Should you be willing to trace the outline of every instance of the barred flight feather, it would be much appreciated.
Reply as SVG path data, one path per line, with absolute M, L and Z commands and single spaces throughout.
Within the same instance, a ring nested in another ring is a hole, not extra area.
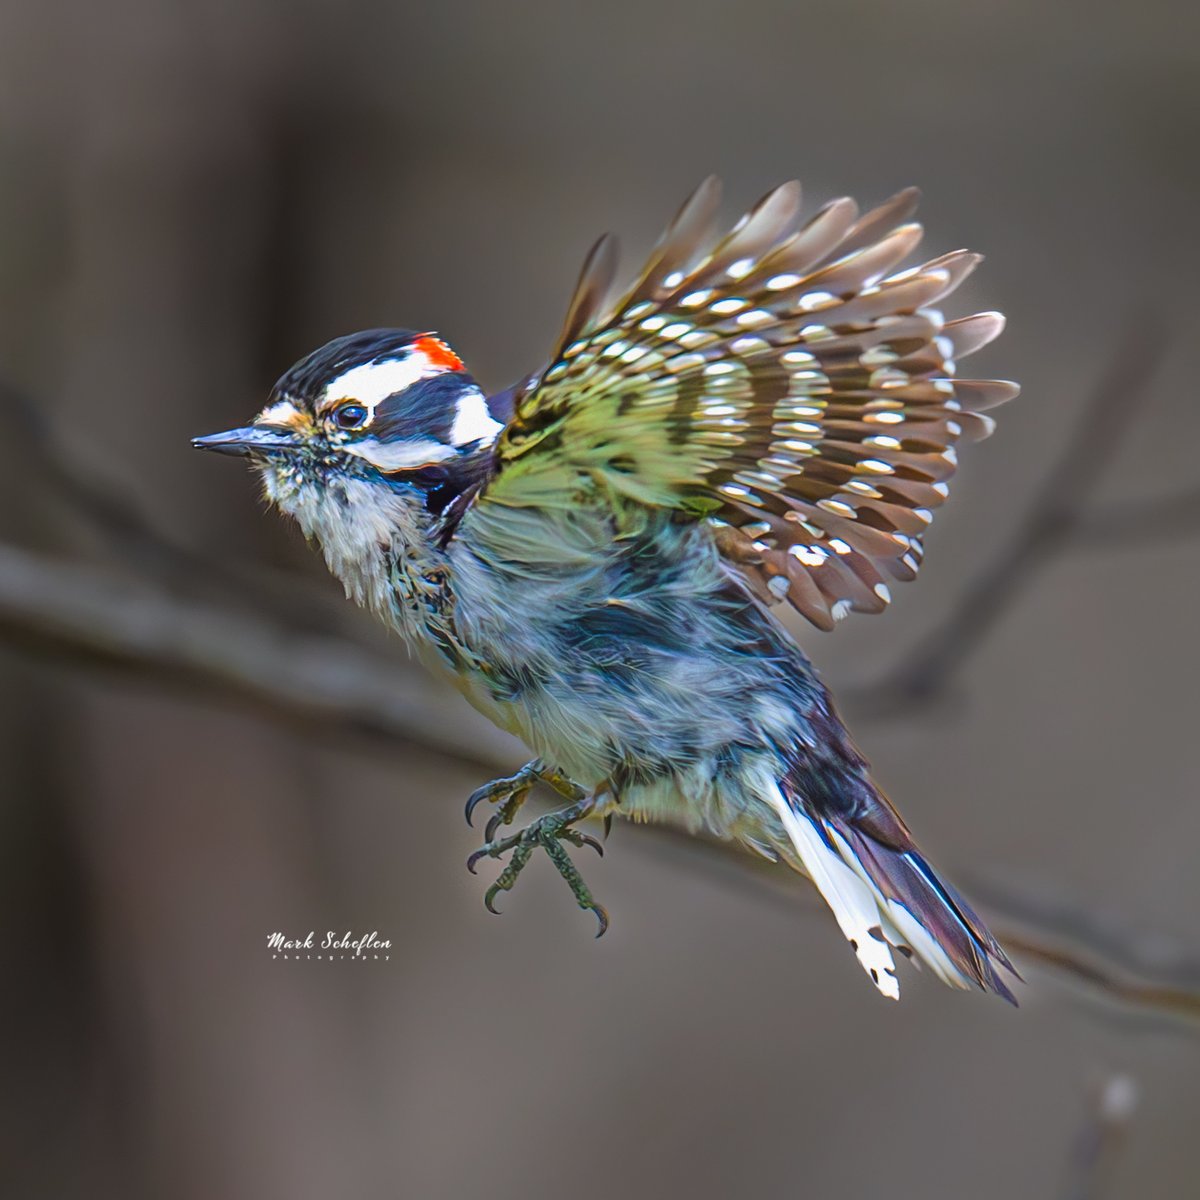
M 922 537 L 957 465 L 956 443 L 992 432 L 988 410 L 1018 394 L 1015 383 L 955 378 L 956 362 L 999 336 L 1004 318 L 990 311 L 946 322 L 937 307 L 981 261 L 978 255 L 959 250 L 906 270 L 898 268 L 920 243 L 921 227 L 910 221 L 919 194 L 910 188 L 860 217 L 852 199 L 836 199 L 799 229 L 800 187 L 793 181 L 769 193 L 725 235 L 713 240 L 720 185 L 711 177 L 686 202 L 629 290 L 613 305 L 606 304 L 615 263 L 613 239 L 601 238 L 586 261 L 551 363 L 515 389 L 513 418 L 496 445 L 497 473 L 480 498 L 516 505 L 567 504 L 588 481 L 634 502 L 676 509 L 712 523 L 721 551 L 767 602 L 787 601 L 819 628 L 828 629 L 849 611 L 879 612 L 891 599 L 887 582 L 913 579 L 922 560 Z

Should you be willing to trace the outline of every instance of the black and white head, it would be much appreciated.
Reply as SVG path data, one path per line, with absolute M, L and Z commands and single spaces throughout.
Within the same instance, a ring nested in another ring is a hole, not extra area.
M 431 529 L 447 505 L 488 471 L 493 444 L 504 426 L 455 352 L 434 334 L 379 328 L 335 339 L 305 358 L 280 377 L 266 405 L 250 426 L 194 439 L 195 447 L 248 457 L 261 474 L 267 497 L 322 543 L 331 567 L 356 592 L 364 558 L 379 546 L 414 545 Z

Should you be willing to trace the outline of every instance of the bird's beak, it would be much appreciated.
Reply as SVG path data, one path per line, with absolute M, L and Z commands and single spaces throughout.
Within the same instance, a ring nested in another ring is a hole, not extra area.
M 264 425 L 241 428 L 194 438 L 191 443 L 194 448 L 237 456 L 264 455 L 281 452 L 286 453 L 298 449 L 300 444 L 295 431 L 277 426 Z

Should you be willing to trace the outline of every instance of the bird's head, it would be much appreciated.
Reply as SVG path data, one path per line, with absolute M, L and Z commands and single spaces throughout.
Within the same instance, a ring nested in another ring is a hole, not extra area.
M 454 351 L 434 334 L 385 329 L 365 331 L 333 340 L 292 367 L 276 384 L 265 407 L 248 426 L 193 439 L 194 447 L 248 458 L 260 472 L 267 497 L 299 522 L 307 535 L 320 539 L 331 567 L 350 585 L 349 573 L 358 573 L 363 557 L 379 546 L 415 542 L 452 498 L 479 475 L 503 426 Z

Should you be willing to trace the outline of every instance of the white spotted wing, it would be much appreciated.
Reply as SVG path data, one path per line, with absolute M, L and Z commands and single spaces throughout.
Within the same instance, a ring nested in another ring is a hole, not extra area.
M 497 443 L 497 472 L 479 498 L 515 505 L 570 505 L 587 486 L 633 502 L 674 509 L 709 522 L 722 552 L 765 599 L 789 603 L 823 630 L 848 611 L 877 612 L 887 606 L 889 581 L 912 579 L 921 563 L 923 533 L 947 493 L 960 439 L 986 437 L 993 425 L 984 411 L 1018 393 L 1011 382 L 957 379 L 956 362 L 998 336 L 1004 319 L 991 311 L 946 322 L 937 306 L 975 268 L 980 256 L 961 250 L 903 270 L 922 233 L 911 220 L 917 193 L 906 190 L 860 218 L 853 200 L 835 200 L 801 226 L 799 185 L 791 182 L 769 193 L 723 237 L 712 233 L 720 186 L 711 178 L 685 203 L 629 291 L 608 304 L 615 255 L 611 239 L 601 239 L 586 263 L 550 365 L 517 389 L 512 419 Z

